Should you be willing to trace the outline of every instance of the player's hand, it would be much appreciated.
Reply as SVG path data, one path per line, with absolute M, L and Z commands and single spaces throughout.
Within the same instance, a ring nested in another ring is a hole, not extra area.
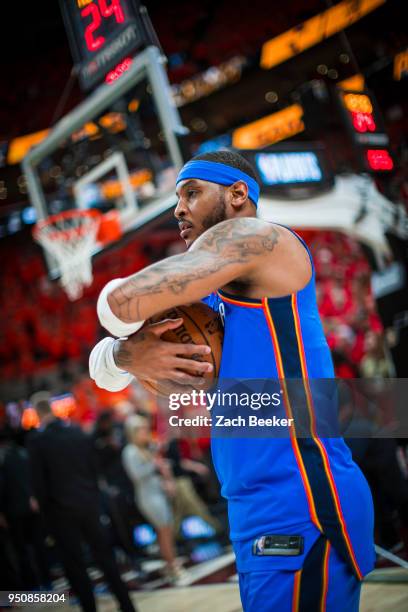
M 212 371 L 212 365 L 198 360 L 212 351 L 207 345 L 186 344 L 167 342 L 161 339 L 162 334 L 168 330 L 177 328 L 182 324 L 183 318 L 170 319 L 147 325 L 127 339 L 119 339 L 115 341 L 113 352 L 114 360 L 118 368 L 125 370 L 140 380 L 154 381 L 161 380 L 171 380 L 180 384 L 193 385 L 204 383 L 203 375 Z

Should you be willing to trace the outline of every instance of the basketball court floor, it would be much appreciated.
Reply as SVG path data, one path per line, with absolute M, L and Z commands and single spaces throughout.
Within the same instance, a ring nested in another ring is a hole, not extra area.
M 227 550 L 223 555 L 215 559 L 198 564 L 186 570 L 186 575 L 179 587 L 169 587 L 157 572 L 160 562 L 147 562 L 144 568 L 149 577 L 142 587 L 131 591 L 132 599 L 140 612 L 242 612 L 233 553 Z M 360 612 L 406 612 L 408 608 L 408 570 L 400 568 L 375 569 L 363 584 L 360 608 Z M 103 592 L 103 583 L 97 583 L 102 574 L 95 569 L 90 572 L 96 586 L 98 612 L 115 612 L 118 608 L 114 599 L 108 594 Z M 70 604 L 47 605 L 47 610 L 57 612 L 80 612 L 80 608 L 72 599 Z M 63 590 L 67 585 L 63 579 L 54 585 L 56 591 Z M 131 584 L 134 577 L 130 571 L 121 576 Z M 37 606 L 31 604 L 20 609 L 30 611 Z

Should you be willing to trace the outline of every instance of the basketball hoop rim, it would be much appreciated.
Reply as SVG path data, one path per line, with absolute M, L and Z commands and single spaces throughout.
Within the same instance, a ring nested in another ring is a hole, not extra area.
M 95 209 L 86 209 L 82 210 L 72 209 L 48 216 L 46 219 L 42 219 L 36 223 L 32 231 L 33 238 L 37 241 L 41 242 L 41 232 L 46 228 L 51 226 L 57 222 L 81 217 L 91 219 L 91 217 L 96 225 L 99 222 L 103 216 L 99 210 Z M 57 239 L 72 232 L 74 230 L 66 229 L 60 229 L 56 227 L 56 228 L 47 234 L 47 238 L 51 240 Z M 89 225 L 84 225 L 83 228 L 79 227 L 74 231 L 81 231 L 81 229 L 89 229 Z

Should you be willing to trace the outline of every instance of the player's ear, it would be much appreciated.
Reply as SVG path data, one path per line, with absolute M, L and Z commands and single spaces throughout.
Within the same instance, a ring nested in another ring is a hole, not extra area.
M 244 205 L 248 198 L 248 188 L 247 184 L 243 181 L 237 181 L 232 185 L 231 185 L 229 189 L 231 194 L 231 204 L 235 207 L 239 208 Z

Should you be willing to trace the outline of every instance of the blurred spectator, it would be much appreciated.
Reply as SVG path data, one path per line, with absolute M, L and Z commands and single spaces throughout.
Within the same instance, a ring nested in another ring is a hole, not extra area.
M 361 376 L 368 378 L 375 378 L 373 377 L 385 378 L 391 375 L 389 364 L 384 353 L 381 337 L 373 331 L 366 332 L 364 343 L 364 356 L 360 364 Z
M 352 451 L 353 458 L 362 470 L 369 483 L 373 496 L 375 511 L 375 523 L 377 535 L 376 541 L 381 545 L 396 552 L 400 550 L 398 546 L 401 542 L 408 556 L 408 480 L 404 477 L 397 459 L 397 444 L 394 439 L 380 438 L 367 438 L 348 438 L 347 443 Z
M 140 572 L 140 567 L 133 542 L 132 525 L 143 517 L 138 514 L 134 501 L 133 486 L 124 469 L 121 456 L 124 443 L 124 438 L 122 428 L 115 420 L 113 410 L 105 410 L 99 414 L 91 437 L 92 437 L 96 458 L 97 471 L 108 512 L 112 522 L 113 531 L 118 543 L 132 561 L 133 566 Z
M 17 561 L 11 540 L 8 528 L 8 525 L 4 515 L 0 511 L 0 548 L 1 552 L 0 557 L 0 591 L 16 591 L 22 588 Z M 0 490 L 2 486 L 0 473 Z
M 178 536 L 182 520 L 187 516 L 200 516 L 207 523 L 219 532 L 221 528 L 220 524 L 216 518 L 211 515 L 203 501 L 197 493 L 194 487 L 190 476 L 192 473 L 200 475 L 203 479 L 208 478 L 209 470 L 203 463 L 189 459 L 183 459 L 180 454 L 178 438 L 175 438 L 170 441 L 166 452 L 166 456 L 170 461 L 176 485 L 176 492 L 173 505 L 174 511 L 174 534 Z
M 161 554 L 167 565 L 166 574 L 170 580 L 177 580 L 180 576 L 180 569 L 175 558 L 175 549 L 173 533 L 173 514 L 170 500 L 175 494 L 176 490 L 174 480 L 168 462 L 156 454 L 151 447 L 151 432 L 148 420 L 140 415 L 132 415 L 125 421 L 125 429 L 128 442 L 123 451 L 122 456 L 124 468 L 134 485 L 136 502 L 141 511 L 156 530 Z
M 396 553 L 405 547 L 405 554 L 408 555 L 408 479 L 398 458 L 398 448 L 395 440 L 386 437 L 386 428 L 378 423 L 378 412 L 380 408 L 381 392 L 374 391 L 371 379 L 364 385 L 363 381 L 350 385 L 344 384 L 339 386 L 340 407 L 340 416 L 344 438 L 352 453 L 353 458 L 365 475 L 372 491 L 375 511 L 375 537 L 377 544 Z
M 52 413 L 49 394 L 41 391 L 30 399 L 39 416 L 41 424 L 40 430 L 34 434 L 29 442 L 29 449 L 34 478 L 33 484 L 41 509 L 45 514 L 51 531 L 57 543 L 66 574 L 85 611 L 96 612 L 96 608 L 92 585 L 88 575 L 81 548 L 82 540 L 88 543 L 97 563 L 103 571 L 107 580 L 123 611 L 130 612 L 135 610 L 130 599 L 125 585 L 122 581 L 106 536 L 99 519 L 99 495 L 93 451 L 91 441 L 79 428 L 57 418 Z
M 121 457 L 121 452 L 124 445 L 124 438 L 122 429 L 115 421 L 112 410 L 104 410 L 97 417 L 92 435 L 93 442 L 96 455 L 98 474 L 105 480 L 108 485 L 122 489 L 126 489 L 132 486 L 126 474 L 123 467 Z
M 0 440 L 0 468 L 2 485 L 0 496 L 0 510 L 3 526 L 9 530 L 16 557 L 19 580 L 19 589 L 32 590 L 41 588 L 50 589 L 51 585 L 47 556 L 44 542 L 45 536 L 38 503 L 33 493 L 31 482 L 28 456 L 27 451 L 12 440 L 11 436 L 4 432 Z

